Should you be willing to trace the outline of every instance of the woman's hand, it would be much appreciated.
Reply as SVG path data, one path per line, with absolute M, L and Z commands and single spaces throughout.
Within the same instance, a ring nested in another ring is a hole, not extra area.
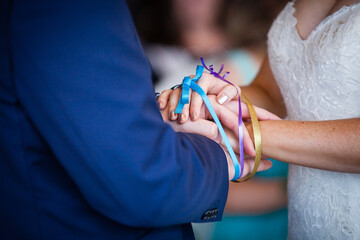
M 238 105 L 238 101 L 233 100 L 223 105 L 219 104 L 218 100 L 215 95 L 209 95 L 208 97 L 219 119 L 224 126 L 232 130 L 238 138 L 238 112 L 239 108 Z M 181 88 L 178 88 L 174 90 L 166 90 L 159 96 L 158 101 L 159 107 L 163 109 L 167 115 L 167 118 L 171 121 L 178 120 L 179 123 L 188 123 L 189 108 L 189 104 L 185 105 L 183 110 L 179 118 L 174 112 L 180 97 L 181 93 Z M 244 147 L 245 153 L 251 156 L 255 156 L 255 151 L 254 146 L 247 130 L 243 124 Z M 260 108 L 254 107 L 256 113 L 259 120 L 279 120 L 280 118 L 273 114 L 265 110 Z M 191 120 L 195 123 L 198 118 L 200 120 L 212 118 L 205 106 L 201 101 L 200 110 L 196 113 L 197 117 L 196 120 Z M 250 114 L 246 104 L 242 103 L 241 102 L 241 106 L 243 119 L 250 119 Z M 194 101 L 195 96 L 197 96 L 202 100 L 198 94 L 193 92 L 190 99 L 190 109 Z M 217 91 L 224 92 L 218 89 L 212 88 L 211 92 L 212 91 Z M 226 93 L 232 96 L 228 89 L 222 89 L 227 91 Z M 236 91 L 234 88 L 235 95 L 236 97 Z

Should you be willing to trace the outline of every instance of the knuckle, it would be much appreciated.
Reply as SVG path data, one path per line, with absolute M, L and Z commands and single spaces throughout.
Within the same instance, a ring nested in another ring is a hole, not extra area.
M 171 94 L 170 96 L 170 100 L 174 102 L 175 101 L 177 101 L 178 97 L 178 95 L 176 94 Z
M 216 140 L 218 133 L 217 125 L 215 123 L 211 123 L 209 126 L 208 133 L 209 138 L 213 140 Z
M 192 98 L 196 98 L 197 94 L 198 96 L 197 92 L 193 91 L 192 90 L 191 97 Z
M 232 95 L 236 95 L 238 89 L 235 85 L 235 87 L 231 85 L 229 85 L 226 87 L 226 91 Z
M 203 74 L 200 79 L 199 79 L 197 83 L 203 88 L 205 88 L 208 84 L 210 80 L 210 77 L 208 73 L 203 73 Z
M 222 142 L 222 138 L 221 134 L 218 133 L 216 138 L 215 141 L 216 143 L 220 144 Z
M 208 98 L 210 102 L 212 105 L 217 103 L 216 98 L 216 96 L 214 95 L 208 95 Z
M 167 90 L 162 91 L 160 95 L 161 96 L 165 96 L 170 94 L 171 92 L 171 90 L 169 89 L 165 89 Z
M 169 93 L 173 91 L 170 89 L 166 89 L 162 91 L 162 94 L 167 93 Z

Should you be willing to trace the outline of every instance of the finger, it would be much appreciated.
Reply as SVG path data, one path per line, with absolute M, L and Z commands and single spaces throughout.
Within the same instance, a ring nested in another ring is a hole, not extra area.
M 169 109 L 169 119 L 173 121 L 177 120 L 178 116 L 178 114 L 175 114 L 175 110 L 179 101 L 181 92 L 181 88 L 175 88 L 177 89 L 173 90 L 169 97 L 169 103 L 168 101 Z
M 166 108 L 162 110 L 160 110 L 161 115 L 163 119 L 163 121 L 168 122 L 169 120 L 169 118 L 168 109 Z
M 189 104 L 185 104 L 182 111 L 181 110 L 181 114 L 179 114 L 179 118 L 178 119 L 179 123 L 183 124 L 183 123 L 187 122 L 189 115 Z M 189 102 L 191 102 L 191 98 L 192 94 L 189 94 Z
M 222 125 L 232 130 L 236 135 L 237 136 L 239 136 L 238 115 L 236 114 L 226 107 L 221 105 L 217 103 L 214 96 L 212 95 L 213 96 L 209 96 L 209 98 L 210 102 L 213 107 L 214 110 Z
M 170 89 L 162 91 L 157 100 L 159 107 L 161 110 L 165 109 L 168 103 L 169 98 L 171 93 L 173 92 L 171 91 L 173 90 Z
M 243 177 L 237 180 L 241 181 L 245 180 L 248 176 L 253 170 L 255 163 L 254 159 L 250 159 L 246 158 L 244 162 L 244 166 Z M 257 169 L 257 172 L 264 171 L 270 169 L 272 166 L 272 161 L 270 160 L 261 160 Z M 234 171 L 234 166 L 232 162 L 231 158 L 227 152 L 223 146 L 223 148 L 226 154 L 228 163 L 229 173 L 230 179 L 232 179 L 234 175 L 235 169 Z M 239 158 L 238 154 L 237 157 Z
M 216 78 L 212 75 L 208 73 L 203 73 L 201 77 L 197 82 L 198 85 L 202 88 L 206 95 L 207 94 L 218 94 L 228 83 Z M 195 121 L 199 118 L 200 109 L 203 101 L 199 94 L 194 93 L 193 96 L 193 100 L 191 101 L 190 110 L 190 115 L 192 120 Z
M 254 109 L 257 116 L 259 120 L 281 120 L 281 118 L 274 114 L 266 110 L 259 107 L 254 106 Z M 238 102 L 237 100 L 232 100 L 225 105 L 234 112 L 238 114 L 239 111 Z M 244 118 L 250 118 L 250 113 L 248 107 L 246 103 L 241 102 L 241 106 L 242 116 Z
M 207 108 L 205 104 L 202 104 L 200 112 L 200 114 L 199 118 L 204 119 L 210 119 L 208 116 L 210 115 Z
M 233 131 L 226 127 L 224 127 L 224 130 L 227 137 L 231 146 L 236 154 L 239 154 L 239 145 L 238 138 L 235 134 L 234 131 Z M 225 143 L 223 140 L 220 144 L 226 148 Z
M 232 100 L 225 104 L 222 104 L 238 115 L 239 112 L 239 105 L 238 100 Z M 250 115 L 247 104 L 241 102 L 241 107 L 242 117 L 245 118 L 250 118 Z
M 243 128 L 243 136 L 244 154 L 247 155 L 249 157 L 254 157 L 256 154 L 252 140 L 246 128 L 244 126 Z M 235 135 L 233 131 L 232 131 L 227 128 L 224 129 L 224 130 L 232 148 L 233 148 L 234 152 L 238 154 L 240 153 L 239 146 L 239 141 L 238 136 Z M 225 142 L 223 141 L 222 140 L 221 145 L 225 146 Z
M 254 168 L 255 162 L 254 160 L 248 160 L 244 161 L 244 175 L 242 176 L 245 176 L 252 172 L 253 168 Z M 272 162 L 269 160 L 261 160 L 258 167 L 257 172 L 264 171 L 270 169 L 272 166 Z
M 255 161 L 253 160 L 245 160 L 244 163 L 244 171 L 242 176 L 243 176 L 242 178 L 238 179 L 240 181 L 245 180 L 252 171 L 254 167 L 255 163 Z M 257 169 L 257 172 L 264 171 L 270 169 L 272 166 L 272 162 L 269 160 L 261 160 Z
M 193 91 L 192 94 L 192 100 L 190 103 L 190 116 L 193 122 L 200 118 L 199 117 L 201 112 L 201 108 L 203 104 L 203 100 L 199 94 L 197 92 Z M 200 87 L 204 90 L 205 93 L 207 93 L 208 89 L 207 90 L 208 86 L 206 83 L 202 83 Z M 199 84 L 200 86 L 200 83 Z
M 227 128 L 231 129 L 235 134 L 238 139 L 239 137 L 239 128 L 238 115 L 226 107 L 221 105 L 214 101 L 216 100 L 212 94 L 209 98 L 209 99 L 218 117 L 222 124 Z M 251 138 L 247 130 L 244 125 L 243 123 L 242 125 L 243 137 L 243 141 L 244 151 L 248 154 L 252 156 L 255 156 L 256 152 Z
M 229 135 L 233 134 L 233 132 L 229 130 L 228 131 L 230 132 L 226 132 L 227 135 L 230 143 L 234 151 L 237 155 L 238 157 L 239 153 L 239 146 L 238 141 L 235 136 L 229 138 Z M 244 160 L 254 160 L 254 155 L 251 156 L 249 155 L 245 152 L 244 155 Z M 269 157 L 265 155 L 261 155 L 261 160 L 268 160 L 269 158 Z M 227 149 L 225 144 L 223 140 L 220 143 L 221 146 L 225 149 Z
M 201 77 L 197 82 L 197 83 L 202 89 L 205 93 L 206 94 L 213 93 L 213 94 L 218 92 L 225 86 L 223 82 L 221 80 L 217 79 L 213 76 L 212 75 L 207 73 L 203 73 Z M 192 100 L 190 106 L 190 116 L 193 121 L 195 121 L 200 118 L 199 117 L 201 112 L 201 106 L 203 105 L 203 101 L 200 95 L 194 91 L 192 94 Z
M 217 95 L 217 102 L 222 105 L 223 104 L 225 104 L 236 97 L 239 94 L 240 97 L 241 91 L 240 87 L 234 84 L 235 85 L 231 85 L 229 84 L 223 88 Z
M 254 106 L 255 111 L 257 116 L 259 120 L 282 120 L 281 118 L 274 114 L 264 109 Z
M 256 153 L 253 142 L 246 127 L 245 128 L 244 124 L 242 125 L 243 129 L 243 138 L 244 152 L 249 155 L 254 157 L 256 154 Z
M 217 115 L 223 126 L 227 129 L 231 129 L 234 134 L 229 133 L 229 130 L 226 134 L 231 146 L 234 148 L 234 145 L 237 145 L 235 149 L 239 152 L 239 128 L 238 115 L 237 115 L 229 109 L 226 107 L 216 103 L 215 100 L 214 96 L 209 96 L 209 99 Z M 244 151 L 248 154 L 252 156 L 255 156 L 256 152 L 251 138 L 243 123 L 242 127 L 243 135 L 243 141 Z
M 221 137 L 217 128 L 217 125 L 213 122 L 206 120 L 202 119 L 198 119 L 200 120 L 194 122 L 190 121 L 187 121 L 187 122 L 183 124 L 179 124 L 175 122 L 171 123 L 171 124 L 175 130 L 176 131 L 192 133 L 202 135 L 209 138 L 218 143 L 221 142 Z

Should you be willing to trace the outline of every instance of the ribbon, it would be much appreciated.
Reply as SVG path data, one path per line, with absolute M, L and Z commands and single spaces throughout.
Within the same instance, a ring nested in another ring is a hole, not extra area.
M 238 136 L 239 144 L 240 167 L 240 177 L 242 176 L 244 169 L 244 157 L 243 138 L 243 130 L 242 117 L 242 113 L 240 95 L 237 88 L 236 88 L 234 84 L 224 78 L 229 75 L 229 72 L 226 72 L 222 77 L 220 74 L 224 68 L 224 64 L 222 64 L 219 71 L 217 72 L 214 71 L 213 64 L 208 67 L 206 65 L 203 58 L 200 58 L 201 62 L 204 67 L 209 71 L 211 75 L 213 75 L 217 78 L 231 85 L 236 89 L 239 104 L 239 108 L 238 115 L 239 113 L 238 122 L 238 126 L 239 132 Z
M 253 106 L 246 96 L 243 93 L 242 95 L 246 102 L 249 110 L 252 124 L 253 128 L 254 139 L 256 152 L 255 161 L 254 167 L 251 173 L 244 179 L 240 181 L 238 179 L 243 175 L 244 167 L 243 133 L 242 115 L 240 95 L 237 88 L 232 83 L 224 78 L 230 74 L 227 71 L 222 77 L 220 74 L 225 66 L 222 64 L 219 72 L 215 72 L 211 64 L 208 68 L 206 65 L 203 58 L 201 58 L 202 66 L 198 65 L 196 71 L 196 75 L 193 77 L 188 76 L 184 77 L 182 85 L 182 93 L 177 106 L 175 113 L 181 113 L 184 105 L 189 103 L 190 95 L 190 89 L 192 89 L 198 93 L 202 98 L 210 113 L 213 119 L 217 125 L 220 133 L 223 139 L 231 158 L 234 165 L 235 171 L 234 178 L 230 181 L 239 182 L 243 182 L 248 180 L 252 178 L 255 174 L 259 165 L 261 158 L 261 138 L 260 129 L 257 117 Z M 200 86 L 196 83 L 202 75 L 204 68 L 205 68 L 211 72 L 209 73 L 213 75 L 217 78 L 229 84 L 230 84 L 236 88 L 239 104 L 239 116 L 238 120 L 239 136 L 240 166 L 235 154 L 220 122 L 206 94 Z
M 202 75 L 204 68 L 203 66 L 198 65 L 196 71 L 196 75 L 192 78 L 189 76 L 184 77 L 182 85 L 182 93 L 179 102 L 175 111 L 175 113 L 181 113 L 182 109 L 183 109 L 184 105 L 189 103 L 190 89 L 192 89 L 198 93 L 202 98 L 218 128 L 221 135 L 227 148 L 231 158 L 234 165 L 235 171 L 234 177 L 231 181 L 236 181 L 241 175 L 238 161 L 229 141 L 221 124 L 206 94 L 200 86 L 196 82 Z
M 247 97 L 243 94 L 242 95 L 242 96 L 247 104 L 250 115 L 252 126 L 254 139 L 255 151 L 256 151 L 255 162 L 254 167 L 252 171 L 244 180 L 240 181 L 241 182 L 247 181 L 253 177 L 257 171 L 259 165 L 261 160 L 261 150 L 262 152 L 261 143 L 261 135 L 260 128 L 257 116 L 254 108 L 252 104 Z

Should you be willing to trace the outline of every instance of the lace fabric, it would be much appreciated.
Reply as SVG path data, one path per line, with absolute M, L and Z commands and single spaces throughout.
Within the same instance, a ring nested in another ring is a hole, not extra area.
M 293 2 L 289 2 L 274 22 L 268 34 L 268 52 L 271 68 L 285 101 L 289 120 L 298 120 L 309 121 L 360 118 L 360 4 L 355 4 L 343 7 L 339 10 L 322 21 L 311 33 L 306 40 L 301 39 L 296 28 L 297 21 L 294 15 L 295 10 Z M 360 239 L 360 174 L 352 174 L 327 171 L 291 165 L 289 171 L 289 181 L 288 185 L 289 199 L 289 239 Z

